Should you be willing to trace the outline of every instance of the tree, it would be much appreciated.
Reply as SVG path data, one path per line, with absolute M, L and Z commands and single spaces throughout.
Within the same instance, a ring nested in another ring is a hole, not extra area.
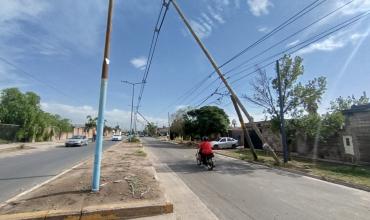
M 39 141 L 50 140 L 55 133 L 54 128 L 63 123 L 63 128 L 58 128 L 62 131 L 66 131 L 68 126 L 70 126 L 69 121 L 58 116 L 42 111 L 40 105 L 40 97 L 36 93 L 30 92 L 23 93 L 16 88 L 3 89 L 0 96 L 0 120 L 2 123 L 15 124 L 20 126 L 17 136 L 17 141 L 32 141 L 34 140 Z
M 170 129 L 172 138 L 173 137 L 177 137 L 181 136 L 181 137 L 185 136 L 184 125 L 184 114 L 185 116 L 187 112 L 191 110 L 191 107 L 184 107 L 186 108 L 181 108 L 177 110 L 174 114 L 171 115 L 171 122 Z
M 330 106 L 331 105 L 329 110 L 332 112 L 336 112 L 350 109 L 352 105 L 358 105 L 369 104 L 369 99 L 367 96 L 366 92 L 364 90 L 363 95 L 362 94 L 358 100 L 354 95 L 353 95 L 346 98 L 340 96 L 333 101 L 330 102 Z
M 157 126 L 153 123 L 148 123 L 145 128 L 144 131 L 144 132 L 150 136 L 155 136 L 157 133 Z
M 97 117 L 93 118 L 91 115 L 87 115 L 86 117 L 87 121 L 85 124 L 85 131 L 88 132 L 92 129 L 95 128 L 96 128 L 97 120 L 98 118 Z
M 317 113 L 318 105 L 321 101 L 322 96 L 326 89 L 326 78 L 324 77 L 315 78 L 309 81 L 304 85 L 300 82 L 298 82 L 299 77 L 304 74 L 304 68 L 302 64 L 302 58 L 298 56 L 293 59 L 288 55 L 285 55 L 279 65 L 281 80 L 283 107 L 283 113 L 287 115 L 294 116 L 302 115 L 305 110 L 308 113 Z M 243 95 L 245 99 L 254 104 L 263 108 L 265 114 L 271 118 L 279 119 L 278 79 L 275 73 L 275 77 L 268 77 L 266 71 L 259 69 L 258 74 L 255 79 L 251 84 L 253 91 L 253 96 Z
M 184 117 L 184 130 L 185 134 L 192 137 L 201 136 L 208 136 L 220 134 L 225 134 L 229 126 L 230 122 L 228 117 L 224 110 L 219 108 L 215 106 L 205 106 L 198 109 L 190 110 Z

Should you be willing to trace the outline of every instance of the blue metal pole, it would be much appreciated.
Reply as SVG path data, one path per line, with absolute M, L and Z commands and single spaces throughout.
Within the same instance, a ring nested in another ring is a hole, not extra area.
M 105 44 L 103 63 L 102 68 L 102 72 L 100 92 L 99 107 L 97 127 L 97 132 L 94 161 L 93 173 L 92 182 L 92 192 L 99 192 L 100 182 L 100 173 L 101 169 L 102 149 L 103 142 L 104 122 L 104 113 L 106 101 L 106 97 L 109 67 L 109 62 L 110 42 L 111 28 L 112 18 L 113 4 L 113 0 L 109 0 L 108 13 Z
M 92 191 L 96 192 L 99 191 L 100 179 L 100 172 L 102 153 L 103 138 L 104 126 L 104 113 L 106 101 L 107 81 L 107 79 L 102 79 L 101 83 L 100 96 L 99 109 L 97 127 L 97 135 L 95 151 L 94 164 L 93 174 L 93 178 Z

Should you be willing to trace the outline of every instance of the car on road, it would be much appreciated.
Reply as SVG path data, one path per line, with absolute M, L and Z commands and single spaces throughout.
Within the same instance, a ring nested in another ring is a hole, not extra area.
M 111 139 L 113 141 L 122 141 L 122 135 L 116 134 L 114 134 Z
M 213 148 L 217 149 L 232 148 L 236 148 L 238 145 L 238 140 L 232 139 L 234 138 L 226 137 L 221 137 L 215 141 L 212 141 L 211 144 Z
M 79 135 L 75 135 L 65 141 L 65 145 L 66 147 L 73 146 L 87 146 L 88 144 L 88 138 L 85 136 Z

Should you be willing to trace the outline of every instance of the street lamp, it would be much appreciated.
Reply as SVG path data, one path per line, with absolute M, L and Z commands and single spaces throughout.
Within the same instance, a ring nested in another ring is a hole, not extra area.
M 131 141 L 132 128 L 133 114 L 133 110 L 134 104 L 133 106 L 134 99 L 135 89 L 135 85 L 142 84 L 144 84 L 144 82 L 140 82 L 132 83 L 134 82 L 124 81 L 123 80 L 120 82 L 125 83 L 131 85 L 132 85 L 132 96 L 131 111 L 130 127 L 130 139 Z

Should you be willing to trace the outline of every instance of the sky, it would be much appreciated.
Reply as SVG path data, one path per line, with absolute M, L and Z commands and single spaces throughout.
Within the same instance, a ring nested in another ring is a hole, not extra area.
M 41 0 L 2 0 L 0 10 L 0 89 L 17 87 L 24 91 L 33 91 L 41 96 L 41 106 L 44 110 L 70 119 L 75 124 L 85 123 L 87 115 L 97 116 L 100 82 L 106 25 L 108 0 L 72 0 L 55 1 Z M 232 120 L 237 117 L 227 97 L 218 102 L 215 94 L 203 103 L 201 102 L 220 85 L 219 81 L 210 84 L 216 77 L 215 73 L 192 94 L 186 93 L 212 72 L 212 67 L 182 22 L 174 9 L 171 5 L 161 31 L 139 111 L 150 121 L 162 126 L 167 124 L 167 113 L 171 114 L 181 107 L 212 104 L 223 108 Z M 177 0 L 191 24 L 218 64 L 222 64 L 311 3 L 313 0 L 290 1 L 284 0 Z M 151 39 L 162 0 L 116 0 L 114 5 L 107 102 L 105 117 L 111 126 L 119 125 L 123 128 L 129 128 L 132 91 L 132 87 L 120 81 L 125 80 L 138 83 L 142 80 Z M 304 74 L 300 79 L 303 83 L 315 77 L 323 76 L 327 77 L 328 86 L 320 107 L 321 113 L 327 109 L 331 100 L 339 96 L 361 95 L 363 91 L 370 93 L 369 81 L 370 29 L 370 18 L 366 17 L 351 26 L 326 37 L 293 54 L 303 57 Z M 238 95 L 251 94 L 250 84 L 255 74 L 245 75 L 254 71 L 255 64 L 264 65 L 261 61 L 279 52 L 283 51 L 352 17 L 370 10 L 370 0 L 356 0 L 302 32 L 284 41 L 244 66 L 230 73 L 230 82 L 244 75 L 245 77 L 231 84 Z M 326 0 L 317 7 L 230 63 L 221 69 L 225 72 L 229 70 L 346 3 L 351 0 Z M 256 121 L 264 119 L 262 109 L 242 100 Z M 269 66 L 265 68 L 269 76 L 273 77 L 275 73 L 273 67 Z M 139 117 L 139 128 L 146 123 Z M 136 102 L 139 86 L 134 97 Z

